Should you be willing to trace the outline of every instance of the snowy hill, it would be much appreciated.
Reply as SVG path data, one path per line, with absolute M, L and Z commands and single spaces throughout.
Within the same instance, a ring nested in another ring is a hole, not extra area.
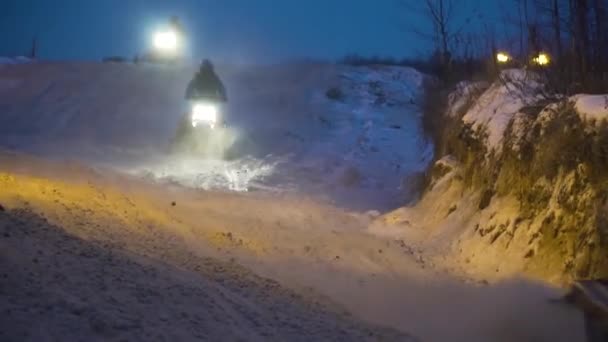
M 177 118 L 182 107 L 183 84 L 188 82 L 192 69 L 181 70 L 116 64 L 78 63 L 35 63 L 8 66 L 0 70 L 0 129 L 3 144 L 14 144 L 20 147 L 67 142 L 128 147 L 132 146 L 141 147 L 153 143 L 157 144 L 170 138 L 175 128 Z
M 412 196 L 402 184 L 405 177 L 422 172 L 430 159 L 430 146 L 422 136 L 417 100 L 424 77 L 413 69 L 393 67 L 357 68 L 315 64 L 283 65 L 259 67 L 218 66 L 218 73 L 227 86 L 230 100 L 226 114 L 237 140 L 233 147 L 240 157 L 232 161 L 175 158 L 167 153 L 168 143 L 175 133 L 180 118 L 188 109 L 183 98 L 184 90 L 196 68 L 186 66 L 174 67 L 146 65 L 83 63 L 38 63 L 10 65 L 0 69 L 0 144 L 6 147 L 61 158 L 74 158 L 161 180 L 209 189 L 301 191 L 356 209 L 384 209 L 398 205 Z M 326 91 L 332 87 L 339 87 L 346 95 L 340 100 L 326 98 Z

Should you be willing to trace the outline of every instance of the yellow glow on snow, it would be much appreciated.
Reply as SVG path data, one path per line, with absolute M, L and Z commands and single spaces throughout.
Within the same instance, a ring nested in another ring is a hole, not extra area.
M 170 207 L 169 201 L 164 201 L 163 194 L 150 191 L 142 188 L 121 186 L 121 183 L 109 184 L 102 180 L 98 183 L 90 179 L 86 181 L 82 179 L 84 174 L 75 173 L 73 182 L 20 174 L 14 174 L 0 171 L 0 202 L 9 210 L 26 207 L 43 216 L 51 223 L 60 227 L 70 234 L 85 239 L 99 238 L 92 227 L 99 226 L 118 226 L 125 234 L 119 238 L 128 245 L 137 245 L 133 239 L 140 238 L 149 232 L 150 227 L 209 243 L 213 246 L 224 248 L 238 246 L 255 255 L 262 255 L 272 248 L 267 241 L 249 237 L 226 234 L 230 230 L 220 221 L 209 218 L 202 220 L 191 214 L 207 202 L 180 202 L 177 207 Z M 185 210 L 179 221 L 175 219 L 175 212 Z

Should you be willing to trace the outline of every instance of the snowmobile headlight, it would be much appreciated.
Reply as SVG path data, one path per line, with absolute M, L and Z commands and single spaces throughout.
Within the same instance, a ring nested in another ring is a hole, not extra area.
M 208 104 L 196 104 L 193 106 L 192 117 L 192 123 L 194 127 L 200 122 L 207 123 L 213 125 L 217 122 L 217 110 L 216 106 Z
M 165 31 L 157 32 L 154 37 L 154 45 L 158 50 L 165 51 L 175 51 L 177 48 L 177 34 L 174 32 L 169 30 Z

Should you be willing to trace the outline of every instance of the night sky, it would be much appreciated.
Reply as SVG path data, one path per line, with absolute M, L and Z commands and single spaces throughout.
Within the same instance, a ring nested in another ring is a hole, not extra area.
M 132 57 L 148 48 L 152 31 L 166 23 L 169 16 L 176 15 L 180 18 L 189 36 L 191 56 L 198 58 L 202 57 L 237 62 L 273 61 L 301 57 L 335 59 L 351 53 L 398 57 L 423 55 L 431 49 L 431 43 L 408 30 L 410 26 L 424 26 L 425 18 L 421 14 L 408 10 L 397 0 L 97 0 L 0 0 L 2 7 L 0 14 L 0 55 L 15 55 L 28 53 L 32 37 L 38 36 L 39 57 L 47 59 L 88 60 L 114 55 Z M 485 21 L 494 21 L 502 10 L 491 1 L 459 0 L 468 3 L 482 14 Z

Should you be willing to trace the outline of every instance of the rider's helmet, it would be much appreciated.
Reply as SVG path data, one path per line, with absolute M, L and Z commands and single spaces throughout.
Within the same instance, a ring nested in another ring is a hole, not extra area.
M 212 62 L 208 59 L 203 59 L 200 65 L 200 70 L 213 70 L 214 68 Z

